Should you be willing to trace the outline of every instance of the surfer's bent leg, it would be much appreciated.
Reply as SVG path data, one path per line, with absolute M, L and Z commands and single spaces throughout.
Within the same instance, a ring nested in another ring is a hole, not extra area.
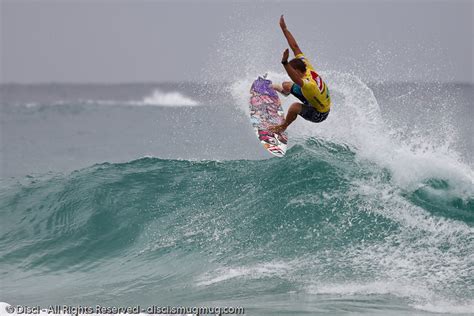
M 269 127 L 269 130 L 277 133 L 285 131 L 289 125 L 293 122 L 302 111 L 304 106 L 303 103 L 306 104 L 307 102 L 303 95 L 300 87 L 292 82 L 283 82 L 281 86 L 278 88 L 285 92 L 281 92 L 279 89 L 274 89 L 283 93 L 287 92 L 293 94 L 296 98 L 300 99 L 301 103 L 296 102 L 292 104 L 288 110 L 286 117 L 282 123 L 282 124 Z
M 291 82 L 284 82 L 281 84 L 272 84 L 272 88 L 277 91 L 286 96 L 287 96 L 290 94 L 293 83 Z
M 286 118 L 284 124 L 284 125 L 288 126 L 296 119 L 298 114 L 301 112 L 303 105 L 303 104 L 296 102 L 289 107 Z
M 278 125 L 271 126 L 270 125 L 269 130 L 273 132 L 278 133 L 285 131 L 290 124 L 297 118 L 298 114 L 300 114 L 303 108 L 303 104 L 295 102 L 289 107 L 287 115 L 282 124 Z

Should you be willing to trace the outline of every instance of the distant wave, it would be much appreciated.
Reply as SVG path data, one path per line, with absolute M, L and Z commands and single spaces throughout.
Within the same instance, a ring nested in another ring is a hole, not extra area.
M 166 92 L 156 89 L 149 95 L 140 100 L 100 100 L 89 99 L 67 100 L 61 100 L 48 104 L 32 102 L 23 104 L 24 107 L 31 108 L 41 106 L 50 106 L 73 105 L 77 104 L 96 105 L 135 106 L 165 106 L 169 107 L 180 106 L 197 106 L 201 104 L 199 102 L 176 91 Z
M 171 92 L 163 92 L 159 90 L 154 90 L 152 94 L 146 97 L 141 101 L 136 102 L 132 101 L 130 103 L 138 105 L 148 105 L 169 106 L 194 106 L 199 105 L 199 102 L 185 96 L 180 93 L 175 91 Z

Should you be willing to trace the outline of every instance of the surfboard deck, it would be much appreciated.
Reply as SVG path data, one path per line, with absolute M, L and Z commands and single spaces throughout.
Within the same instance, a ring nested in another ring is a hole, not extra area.
M 280 100 L 276 91 L 270 86 L 272 82 L 269 80 L 259 76 L 253 83 L 250 90 L 250 100 L 249 104 L 250 112 L 250 120 L 258 138 L 266 150 L 277 157 L 282 157 L 285 155 L 287 148 L 288 136 L 286 131 L 281 133 L 275 133 L 268 130 L 268 126 L 282 124 L 284 117 L 284 112 Z

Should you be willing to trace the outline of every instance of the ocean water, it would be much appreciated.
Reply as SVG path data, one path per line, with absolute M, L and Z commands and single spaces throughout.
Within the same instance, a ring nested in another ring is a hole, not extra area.
M 473 86 L 456 84 L 398 83 L 365 83 L 351 74 L 328 72 L 322 74 L 331 89 L 334 105 L 328 120 L 320 124 L 306 123 L 300 118 L 289 128 L 290 148 L 284 158 L 271 157 L 259 144 L 246 116 L 250 77 L 219 85 L 190 83 L 170 84 L 73 85 L 69 84 L 1 85 L 0 300 L 13 305 L 127 305 L 244 306 L 248 315 L 345 314 L 401 315 L 468 314 L 474 310 L 474 257 Z M 281 80 L 283 74 L 269 73 L 270 79 Z M 290 97 L 283 99 L 285 109 L 294 100 Z

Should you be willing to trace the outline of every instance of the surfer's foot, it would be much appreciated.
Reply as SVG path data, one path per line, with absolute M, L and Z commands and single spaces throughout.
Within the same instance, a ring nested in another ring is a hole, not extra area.
M 268 130 L 275 133 L 279 133 L 283 132 L 287 129 L 288 125 L 284 124 L 279 124 L 281 125 L 276 125 L 270 126 L 269 125 Z

